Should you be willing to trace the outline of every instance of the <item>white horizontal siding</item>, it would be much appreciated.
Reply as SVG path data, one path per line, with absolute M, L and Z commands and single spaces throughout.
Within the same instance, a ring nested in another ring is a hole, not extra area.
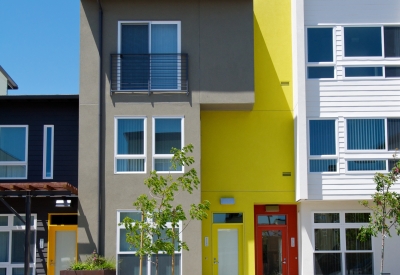
M 345 24 L 352 23 L 356 24 L 361 23 L 394 23 L 400 21 L 400 1 L 396 0 L 304 0 L 305 21 L 305 25 L 334 24 Z

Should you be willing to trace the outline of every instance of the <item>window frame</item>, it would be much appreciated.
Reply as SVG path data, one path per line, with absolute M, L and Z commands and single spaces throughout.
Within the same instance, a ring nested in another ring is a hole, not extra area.
M 307 118 L 307 140 L 308 168 L 308 173 L 315 174 L 336 174 L 340 173 L 339 168 L 339 151 L 338 124 L 338 118 L 333 118 L 327 117 L 325 118 L 321 117 L 315 118 L 309 117 L 311 118 Z M 335 154 L 333 155 L 311 155 L 311 146 L 310 125 L 310 121 L 317 121 L 319 120 L 328 120 L 332 121 L 332 119 L 335 123 L 334 129 L 335 135 Z M 335 159 L 336 161 L 336 171 L 312 172 L 310 170 L 310 160 L 329 160 L 331 159 Z
M 181 147 L 183 147 L 185 143 L 184 140 L 184 116 L 153 116 L 152 119 L 152 169 L 155 170 L 155 159 L 171 159 L 173 156 L 173 154 L 156 154 L 155 151 L 156 147 L 155 132 L 156 119 L 181 119 Z M 178 171 L 158 171 L 156 172 L 162 174 L 169 173 L 184 173 L 186 167 L 182 166 L 182 170 Z
M 378 60 L 385 59 L 384 54 L 384 29 L 385 25 L 381 24 L 360 25 L 358 24 L 356 25 L 343 25 L 342 28 L 343 53 L 342 56 L 343 60 Z M 381 52 L 381 56 L 346 56 L 345 49 L 345 28 L 372 28 L 375 27 L 380 27 L 381 29 L 381 47 L 382 51 Z
M 341 253 L 341 270 L 342 274 L 345 274 L 346 266 L 346 253 L 372 253 L 372 258 L 374 261 L 374 253 L 375 249 L 374 242 L 371 236 L 371 250 L 348 250 L 346 246 L 346 229 L 360 229 L 362 225 L 366 225 L 369 223 L 346 223 L 345 218 L 345 214 L 350 213 L 369 213 L 371 216 L 372 212 L 371 211 L 355 210 L 339 210 L 341 211 L 333 210 L 325 210 L 321 211 L 312 211 L 311 214 L 312 245 L 313 255 L 313 269 L 315 275 L 315 254 L 334 253 Z M 340 239 L 340 250 L 315 250 L 315 229 L 339 229 Z M 326 213 L 339 213 L 339 223 L 316 223 L 314 219 L 314 214 L 323 214 Z M 372 272 L 374 272 L 374 265 L 372 262 Z
M 120 235 L 121 230 L 119 229 L 125 229 L 124 225 L 122 223 L 120 226 L 120 217 L 121 213 L 131 212 L 140 213 L 141 213 L 141 211 L 130 209 L 117 209 L 117 224 L 116 245 L 116 259 L 117 272 L 119 272 L 119 265 L 118 256 L 121 255 L 132 255 L 136 254 L 136 252 L 132 250 L 128 251 L 121 251 L 120 248 L 120 243 L 121 233 Z M 143 265 L 147 265 L 147 275 L 151 275 L 152 264 L 151 261 L 145 261 L 147 262 Z M 175 251 L 174 255 L 181 255 L 180 270 L 180 274 L 182 274 L 182 255 L 183 251 L 182 250 L 180 251 Z M 183 224 L 181 220 L 179 223 L 179 236 L 181 240 L 182 240 L 182 238 Z M 171 228 L 171 223 L 167 223 L 167 228 Z M 158 255 L 168 255 L 166 254 L 162 254 L 160 250 Z
M 387 173 L 388 171 L 388 165 L 389 163 L 387 158 L 383 159 L 375 158 L 374 159 L 370 158 L 364 158 L 360 159 L 354 158 L 347 158 L 345 159 L 346 167 L 345 173 L 348 174 L 361 174 L 359 173 L 366 174 L 375 174 L 376 172 L 383 173 Z M 385 165 L 386 169 L 382 170 L 360 170 L 350 171 L 348 168 L 349 164 L 347 163 L 350 161 L 385 161 L 386 163 Z
M 147 149 L 147 116 L 115 116 L 114 119 L 114 174 L 145 174 L 147 171 L 147 153 L 146 155 Z M 143 120 L 143 154 L 118 154 L 118 119 L 130 119 Z M 127 160 L 134 159 L 144 159 L 144 171 L 117 171 L 117 160 L 126 158 Z
M 43 140 L 43 179 L 53 179 L 54 167 L 54 125 L 44 125 Z M 47 147 L 48 143 L 47 136 L 47 130 L 52 128 L 51 133 L 51 155 L 50 172 L 50 176 L 47 176 L 47 172 L 46 170 L 48 158 L 47 160 Z
M 336 38 L 335 34 L 336 30 L 336 26 L 330 25 L 319 25 L 317 26 L 305 26 L 306 30 L 305 31 L 305 56 L 306 70 L 305 72 L 306 76 L 306 80 L 316 81 L 325 80 L 336 80 L 337 78 L 337 56 L 335 52 L 336 46 Z M 308 59 L 308 29 L 316 29 L 318 28 L 331 28 L 332 30 L 332 52 L 333 60 L 330 62 L 309 62 Z M 310 68 L 311 67 L 333 67 L 333 78 L 310 78 L 308 74 L 308 68 Z
M 0 232 L 9 232 L 8 262 L 0 262 L 0 268 L 6 268 L 6 275 L 12 275 L 12 268 L 24 268 L 24 262 L 16 263 L 12 263 L 11 259 L 12 257 L 12 232 L 16 231 L 25 232 L 25 225 L 14 226 L 13 223 L 14 218 L 18 218 L 13 214 L 0 214 L 1 217 L 8 216 L 8 226 L 0 226 Z M 29 267 L 33 270 L 32 274 L 35 274 L 36 264 L 36 257 L 35 253 L 36 253 L 37 233 L 37 214 L 31 213 L 31 220 L 33 221 L 33 225 L 31 225 L 31 231 L 34 235 L 34 243 L 32 250 L 36 252 L 32 255 L 32 262 L 30 262 Z M 21 217 L 25 215 L 25 213 L 20 213 Z
M 148 53 L 151 54 L 151 25 L 172 24 L 177 24 L 177 54 L 179 55 L 181 52 L 181 21 L 174 20 L 168 21 L 162 21 L 140 20 L 119 20 L 118 23 L 118 44 L 117 48 L 118 54 L 121 54 L 121 49 L 122 45 L 121 41 L 122 35 L 122 25 L 149 25 L 148 36 Z M 121 74 L 120 70 L 121 66 L 121 61 L 119 57 L 118 62 L 117 83 L 117 89 L 120 90 Z M 170 91 L 171 89 L 153 89 L 149 88 L 149 91 Z M 177 91 L 181 89 L 182 84 L 178 78 L 177 89 L 172 89 Z M 180 63 L 179 61 L 180 57 L 178 57 L 177 62 L 177 67 L 178 65 L 177 71 L 181 70 L 180 69 Z M 141 92 L 141 89 L 136 90 Z M 151 79 L 151 74 L 150 77 Z
M 29 143 L 28 145 L 29 137 L 29 125 L 0 125 L 0 128 L 25 128 L 25 161 L 0 161 L 0 166 L 25 166 L 26 171 L 25 176 L 26 177 L 0 177 L 0 180 L 19 179 L 27 179 L 28 177 L 28 155 Z

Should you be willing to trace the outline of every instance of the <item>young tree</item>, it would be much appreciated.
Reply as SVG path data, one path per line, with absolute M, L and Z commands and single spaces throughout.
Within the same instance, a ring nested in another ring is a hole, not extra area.
M 372 236 L 377 237 L 378 233 L 381 233 L 381 258 L 380 273 L 383 273 L 384 261 L 384 257 L 385 239 L 387 236 L 391 237 L 390 228 L 395 228 L 397 235 L 400 235 L 400 194 L 390 190 L 400 177 L 400 162 L 397 162 L 388 174 L 376 173 L 374 177 L 374 181 L 376 185 L 376 191 L 372 196 L 372 201 L 371 205 L 368 201 L 361 201 L 360 203 L 364 206 L 370 209 L 372 213 L 370 217 L 368 226 L 364 227 L 361 227 L 358 237 L 361 241 L 369 240 Z
M 209 210 L 210 204 L 207 200 L 198 204 L 192 204 L 188 210 L 185 210 L 182 205 L 174 202 L 176 192 L 187 192 L 190 194 L 199 187 L 200 183 L 196 170 L 192 168 L 175 179 L 170 173 L 166 176 L 159 175 L 156 171 L 151 171 L 150 177 L 146 179 L 144 183 L 149 189 L 149 194 L 141 194 L 133 204 L 142 214 L 141 220 L 135 221 L 127 216 L 122 222 L 127 230 L 126 240 L 136 251 L 136 255 L 140 257 L 140 261 L 139 274 L 142 275 L 142 266 L 144 257 L 151 258 L 151 255 L 156 255 L 156 274 L 158 274 L 158 256 L 159 250 L 166 254 L 171 255 L 171 274 L 175 275 L 175 251 L 185 250 L 189 250 L 187 244 L 180 238 L 179 223 L 187 221 L 183 227 L 182 231 L 185 229 L 191 220 L 202 220 L 208 216 L 206 211 Z M 184 166 L 190 167 L 194 162 L 194 158 L 186 154 L 193 152 L 193 145 L 189 144 L 181 149 L 172 148 L 171 153 L 173 153 L 171 170 L 175 171 Z M 189 215 L 190 221 L 186 220 Z M 170 227 L 166 226 L 170 223 Z

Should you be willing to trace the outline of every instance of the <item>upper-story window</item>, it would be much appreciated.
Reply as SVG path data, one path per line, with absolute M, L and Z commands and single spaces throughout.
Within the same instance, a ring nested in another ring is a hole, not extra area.
M 307 31 L 307 72 L 308 78 L 312 79 L 319 78 L 334 78 L 334 68 L 333 61 L 334 63 L 333 44 L 333 27 L 322 27 L 320 28 L 308 28 Z
M 171 162 L 172 155 L 170 150 L 173 148 L 181 149 L 183 145 L 183 117 L 153 117 L 153 169 L 159 172 L 182 172 L 184 167 L 180 166 L 177 166 L 176 170 L 172 171 Z
M 394 57 L 400 57 L 400 27 L 393 27 L 387 26 L 383 27 L 379 26 L 380 27 L 344 27 L 344 53 L 345 57 L 383 57 L 387 58 Z
M 187 89 L 187 55 L 180 54 L 181 49 L 180 44 L 180 32 L 181 25 L 179 21 L 121 21 L 119 24 L 119 52 L 112 61 L 112 90 L 125 91 L 179 91 L 183 89 Z
M 117 117 L 115 120 L 116 129 L 115 130 L 115 167 L 114 169 L 115 173 L 129 173 L 146 172 L 146 159 L 145 146 L 146 140 L 145 136 L 146 130 L 146 118 L 142 117 Z
M 44 127 L 43 140 L 43 178 L 46 179 L 53 179 L 54 156 L 54 125 L 45 125 Z
M 388 150 L 393 151 L 400 148 L 400 119 L 396 118 L 390 118 L 386 119 L 346 119 L 347 131 L 347 150 Z
M 28 137 L 28 126 L 6 126 L 2 125 L 0 128 L 0 179 L 27 179 Z
M 337 170 L 336 138 L 336 121 L 333 119 L 309 120 L 309 154 L 310 158 L 309 163 L 309 172 L 336 172 Z

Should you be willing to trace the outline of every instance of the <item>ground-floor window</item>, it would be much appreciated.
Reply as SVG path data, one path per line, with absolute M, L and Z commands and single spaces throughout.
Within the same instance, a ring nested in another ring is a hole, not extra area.
M 0 214 L 0 275 L 24 275 L 24 265 L 25 233 L 25 225 L 14 215 L 8 214 Z M 34 274 L 36 258 L 36 223 L 36 214 L 33 214 L 31 218 L 30 254 L 30 274 Z M 25 219 L 24 215 L 20 216 Z
M 138 274 L 140 261 L 139 257 L 135 255 L 136 251 L 135 247 L 131 247 L 129 243 L 126 242 L 126 235 L 127 231 L 123 225 L 117 225 L 117 243 L 118 275 L 125 275 Z M 150 258 L 146 258 L 143 263 L 143 271 L 142 275 L 152 275 L 156 274 L 156 262 L 158 262 L 158 274 L 169 275 L 171 274 L 172 257 L 169 255 L 163 254 L 161 250 L 158 255 L 153 254 Z M 141 221 L 141 212 L 130 210 L 121 210 L 117 212 L 118 224 L 122 222 L 125 217 L 129 217 L 133 220 Z M 176 241 L 175 246 L 175 275 L 181 275 L 181 251 L 178 251 L 178 246 Z M 179 226 L 176 230 L 182 231 L 182 224 L 179 222 Z M 167 238 L 165 235 L 161 237 Z M 168 228 L 171 225 L 167 224 Z
M 370 213 L 362 212 L 335 212 L 317 212 L 313 213 L 314 257 L 314 275 L 341 274 L 356 274 L 373 275 L 373 252 L 371 239 L 362 242 L 357 239 L 360 227 L 369 222 Z

